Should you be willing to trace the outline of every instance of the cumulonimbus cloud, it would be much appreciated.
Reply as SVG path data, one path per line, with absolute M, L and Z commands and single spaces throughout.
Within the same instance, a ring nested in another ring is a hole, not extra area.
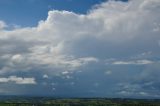
M 6 70 L 12 70 L 12 68 L 21 67 L 27 70 L 37 66 L 39 67 L 43 64 L 63 67 L 67 65 L 71 70 L 75 67 L 81 66 L 82 63 L 87 63 L 91 61 L 97 61 L 100 56 L 96 51 L 103 52 L 103 57 L 111 56 L 118 56 L 118 53 L 114 53 L 112 52 L 126 53 L 122 51 L 128 51 L 127 48 L 134 52 L 138 51 L 139 52 L 141 48 L 147 49 L 152 46 L 158 44 L 159 32 L 159 21 L 160 15 L 158 14 L 159 8 L 159 0 L 151 0 L 147 1 L 143 0 L 132 0 L 128 2 L 115 1 L 111 1 L 103 3 L 97 6 L 87 14 L 77 14 L 72 12 L 55 10 L 49 11 L 47 19 L 43 21 L 40 21 L 37 27 L 31 27 L 8 30 L 4 29 L 0 31 L 0 45 L 1 43 L 0 51 L 1 71 Z M 1 21 L 1 26 L 3 27 L 7 25 Z M 129 51 L 129 53 L 125 55 L 133 55 Z M 140 48 L 135 47 L 140 44 Z

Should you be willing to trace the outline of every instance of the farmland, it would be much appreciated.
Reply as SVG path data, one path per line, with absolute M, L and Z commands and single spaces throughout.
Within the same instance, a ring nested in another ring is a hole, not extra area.
M 43 97 L 5 97 L 1 97 L 0 104 L 0 106 L 160 106 L 160 100 L 156 99 L 151 99 L 153 100 L 147 99 L 124 99 L 116 98 L 112 99 L 108 98 L 69 98 L 65 99 L 61 98 Z

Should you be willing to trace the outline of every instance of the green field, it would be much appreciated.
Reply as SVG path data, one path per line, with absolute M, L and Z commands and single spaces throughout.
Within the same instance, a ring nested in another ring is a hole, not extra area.
M 4 100 L 0 102 L 0 106 L 160 106 L 160 100 L 145 100 L 139 99 L 141 100 L 137 99 L 56 99 L 46 98 L 48 99 L 44 98 L 28 98 L 30 99 L 22 98 L 24 99 L 19 99 L 11 100 L 13 99 Z

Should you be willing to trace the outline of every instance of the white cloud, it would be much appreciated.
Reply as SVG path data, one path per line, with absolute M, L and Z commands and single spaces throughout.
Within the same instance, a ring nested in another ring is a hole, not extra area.
M 41 20 L 37 27 L 29 27 L 14 29 L 9 31 L 3 28 L 7 25 L 1 21 L 0 28 L 0 45 L 0 73 L 5 73 L 21 71 L 38 70 L 51 70 L 51 73 L 58 69 L 62 72 L 65 70 L 77 70 L 83 66 L 87 67 L 89 64 L 94 63 L 101 61 L 100 59 L 109 58 L 130 56 L 138 52 L 142 52 L 151 51 L 156 54 L 157 54 L 158 47 L 157 46 L 160 38 L 158 30 L 154 31 L 155 29 L 159 27 L 160 22 L 159 7 L 159 0 L 131 0 L 128 2 L 114 1 L 110 0 L 112 1 L 105 2 L 97 6 L 86 14 L 77 14 L 73 12 L 53 10 L 48 12 L 48 16 L 46 20 Z M 116 61 L 112 64 L 134 64 L 138 65 L 149 64 L 153 63 L 153 61 L 141 59 L 143 60 L 127 61 Z
M 0 22 L 0 30 L 1 30 L 7 27 L 7 24 L 5 22 L 1 21 Z
M 134 60 L 130 61 L 115 61 L 111 64 L 116 65 L 142 65 L 153 64 L 154 62 L 150 60 Z
M 48 79 L 50 77 L 46 74 L 44 74 L 43 77 L 44 79 Z
M 62 72 L 63 75 L 69 74 L 69 72 L 67 71 Z
M 1 76 L 0 81 L 0 83 L 5 83 L 12 82 L 16 84 L 36 84 L 36 82 L 34 78 L 25 78 L 14 76 L 10 76 L 7 78 L 4 77 L 3 79 Z
M 139 94 L 144 96 L 148 96 L 148 93 L 146 92 L 139 92 Z
M 12 56 L 11 59 L 12 61 L 16 63 L 20 63 L 23 62 L 23 58 L 20 54 L 16 54 Z

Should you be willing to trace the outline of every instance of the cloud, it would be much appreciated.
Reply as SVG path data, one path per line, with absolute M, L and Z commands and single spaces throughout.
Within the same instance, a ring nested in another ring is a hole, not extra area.
M 144 89 L 142 86 L 144 85 L 141 85 L 137 83 L 138 84 L 134 83 L 122 83 L 124 84 L 119 84 L 121 85 L 117 86 L 117 89 L 119 86 L 119 89 L 117 93 L 117 94 L 122 95 L 128 97 L 126 96 L 130 96 L 134 95 L 135 97 L 142 98 L 148 98 L 146 97 L 153 98 L 159 98 L 160 96 L 159 91 L 156 91 L 156 89 L 148 90 L 150 89 Z
M 43 77 L 44 79 L 48 79 L 50 77 L 46 74 L 44 74 Z
M 159 39 L 158 32 L 153 31 L 155 27 L 157 28 L 154 23 L 159 23 L 159 16 L 157 12 L 159 10 L 158 5 L 159 1 L 153 0 L 145 2 L 144 0 L 140 1 L 137 0 L 133 1 L 126 2 L 116 1 L 108 1 L 96 6 L 96 7 L 88 12 L 88 14 L 77 14 L 73 12 L 53 10 L 48 12 L 48 16 L 46 20 L 43 20 L 39 22 L 38 26 L 32 27 L 21 28 L 10 30 L 5 30 L 1 31 L 0 42 L 1 45 L 0 50 L 0 62 L 5 61 L 1 66 L 1 73 L 3 73 L 15 70 L 33 70 L 41 67 L 46 69 L 46 70 L 58 68 L 63 69 L 67 68 L 67 70 L 75 70 L 83 66 L 93 62 L 98 62 L 99 58 L 105 58 L 124 57 L 129 55 L 131 56 L 136 53 L 141 51 L 143 54 L 142 48 L 146 50 L 153 46 L 155 50 L 149 50 L 154 52 L 158 48 L 158 43 L 157 39 Z M 138 60 L 136 61 L 122 61 L 116 62 L 113 64 L 149 64 L 153 61 L 145 60 Z M 2 21 L 0 26 L 6 26 Z M 126 49 L 130 47 L 130 52 Z M 157 11 L 153 11 L 155 8 Z M 157 46 L 154 46 L 157 43 Z
M 116 65 L 142 65 L 153 64 L 154 62 L 150 60 L 137 60 L 133 61 L 115 61 L 111 64 Z
M 76 80 L 80 79 L 78 88 L 84 84 L 80 83 L 83 80 L 81 75 L 86 75 L 87 78 L 85 83 L 89 83 L 97 75 L 99 79 L 103 76 L 99 70 L 105 70 L 106 68 L 115 72 L 106 82 L 109 81 L 108 84 L 104 83 L 104 86 L 100 84 L 103 88 L 107 88 L 123 80 L 130 84 L 134 83 L 128 78 L 124 77 L 124 75 L 131 77 L 136 76 L 139 70 L 144 74 L 138 76 L 140 81 L 135 81 L 134 85 L 143 85 L 140 80 L 147 80 L 147 76 L 151 76 L 149 80 L 154 82 L 153 86 L 158 89 L 156 78 L 159 80 L 155 75 L 160 75 L 158 71 L 153 71 L 154 68 L 160 69 L 158 60 L 159 58 L 160 47 L 159 43 L 160 39 L 160 15 L 159 0 L 130 0 L 126 2 L 110 0 L 95 6 L 93 9 L 89 10 L 87 14 L 78 14 L 73 12 L 67 11 L 52 10 L 48 12 L 47 19 L 39 21 L 38 25 L 34 27 L 23 27 L 7 30 L 5 22 L 1 21 L 0 22 L 0 74 L 2 75 L 1 82 L 5 82 L 24 83 L 34 82 L 34 77 L 42 81 L 42 76 L 46 74 L 50 76 L 51 79 L 54 78 L 59 82 L 63 82 L 74 79 L 74 75 L 76 76 Z M 27 79 L 20 77 L 6 77 L 4 76 L 16 75 L 20 74 L 27 75 L 34 75 L 33 79 Z M 134 86 L 139 92 L 139 94 L 144 95 L 144 92 L 149 93 Z M 63 81 L 56 76 L 67 74 L 66 75 Z M 106 66 L 106 59 L 113 58 L 108 62 L 111 64 Z M 109 70 L 106 74 L 112 74 Z M 77 71 L 82 72 L 77 75 Z M 63 84 L 61 88 L 65 88 Z M 67 72 L 71 73 L 69 76 Z M 83 92 L 85 90 L 79 90 Z M 100 91 L 105 91 L 104 89 Z
M 104 73 L 107 75 L 113 74 L 112 73 L 112 71 L 109 70 Z
M 62 72 L 63 75 L 69 74 L 69 72 L 67 71 Z
M 2 30 L 7 27 L 7 24 L 5 22 L 1 21 L 0 22 L 0 30 Z
M 155 98 L 159 98 L 160 96 L 159 90 L 160 86 L 159 87 L 160 79 L 158 75 L 160 74 L 159 70 L 160 66 L 159 68 L 160 63 L 158 61 L 157 63 L 148 65 L 143 69 L 140 70 L 136 75 L 130 76 L 130 79 L 127 79 L 129 80 L 122 83 L 118 84 L 117 89 L 118 87 L 118 91 L 121 95 L 125 91 L 126 94 L 124 95 L 136 95 L 140 97 L 146 97 Z
M 1 76 L 0 81 L 0 83 L 5 83 L 12 82 L 16 84 L 36 84 L 36 82 L 34 78 L 25 78 L 14 76 L 10 76 L 7 78 L 2 78 Z

